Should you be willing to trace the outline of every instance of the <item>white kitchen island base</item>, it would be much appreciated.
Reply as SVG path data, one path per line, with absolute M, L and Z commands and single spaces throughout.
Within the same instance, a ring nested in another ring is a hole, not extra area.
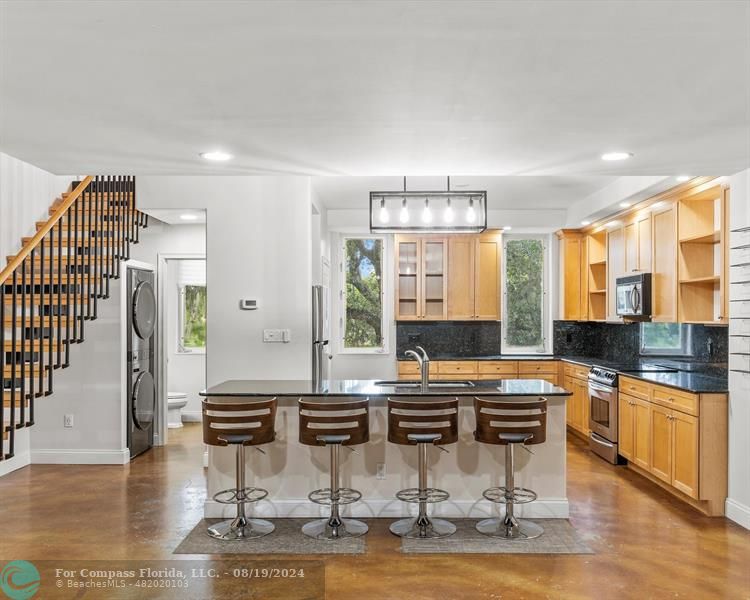
M 260 517 L 317 517 L 327 514 L 327 509 L 308 501 L 307 494 L 311 491 L 329 485 L 329 454 L 325 447 L 310 447 L 299 443 L 297 398 L 279 396 L 275 442 L 262 446 L 265 455 L 251 448 L 246 452 L 247 483 L 269 490 L 267 499 L 248 507 L 249 514 Z M 370 417 L 370 442 L 341 451 L 341 485 L 362 491 L 362 500 L 343 508 L 344 515 L 360 518 L 377 517 L 396 518 L 416 514 L 417 505 L 403 503 L 395 498 L 396 491 L 417 486 L 417 448 L 387 442 L 386 397 L 371 398 Z M 484 499 L 483 490 L 504 484 L 504 446 L 475 442 L 473 435 L 475 422 L 472 396 L 459 397 L 459 442 L 446 446 L 448 454 L 437 448 L 429 448 L 428 485 L 446 490 L 451 495 L 447 501 L 430 506 L 431 514 L 451 518 L 483 518 L 497 514 L 501 507 Z M 515 507 L 517 516 L 537 518 L 568 518 L 569 510 L 566 489 L 566 396 L 546 396 L 548 403 L 546 443 L 528 447 L 532 454 L 517 446 L 515 457 L 515 485 L 533 490 L 539 495 L 536 501 Z M 234 486 L 234 448 L 209 447 L 208 498 L 205 504 L 205 518 L 227 518 L 233 515 L 234 507 L 217 503 L 209 498 L 217 491 Z M 385 465 L 385 477 L 379 480 L 378 475 Z

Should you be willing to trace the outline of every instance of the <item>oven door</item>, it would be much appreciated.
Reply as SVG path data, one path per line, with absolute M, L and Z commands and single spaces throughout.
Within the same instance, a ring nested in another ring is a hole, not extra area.
M 618 428 L 617 417 L 617 388 L 603 385 L 590 381 L 588 385 L 590 408 L 590 430 L 607 440 L 614 443 L 618 442 L 617 435 Z

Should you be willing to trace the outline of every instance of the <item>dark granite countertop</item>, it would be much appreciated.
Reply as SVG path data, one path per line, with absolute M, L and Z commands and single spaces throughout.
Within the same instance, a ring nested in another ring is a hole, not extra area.
M 398 385 L 377 385 L 377 380 L 325 380 L 318 388 L 309 380 L 230 380 L 211 387 L 201 392 L 200 396 L 223 397 L 283 396 L 333 397 L 340 396 L 433 396 L 570 396 L 571 392 L 542 380 L 530 379 L 506 379 L 494 381 L 487 380 L 474 382 L 471 387 L 452 387 L 441 382 L 424 392 L 406 382 Z
M 706 370 L 712 373 L 716 371 L 715 367 L 709 364 L 686 360 L 659 359 L 657 356 L 639 360 L 638 364 L 658 365 L 674 369 L 676 371 L 650 372 L 625 372 L 617 369 L 622 365 L 616 361 L 607 360 L 593 357 L 545 354 L 547 355 L 503 355 L 472 357 L 431 356 L 431 360 L 439 361 L 454 360 L 459 361 L 490 360 L 494 361 L 507 360 L 560 360 L 589 367 L 595 365 L 615 370 L 621 375 L 695 393 L 728 393 L 728 377 L 720 375 L 708 374 Z M 399 360 L 414 360 L 410 359 L 399 358 Z

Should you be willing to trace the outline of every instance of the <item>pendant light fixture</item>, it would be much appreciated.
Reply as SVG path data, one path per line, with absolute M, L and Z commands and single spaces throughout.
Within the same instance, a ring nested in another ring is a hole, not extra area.
M 450 177 L 446 178 L 446 191 L 407 191 L 406 177 L 403 177 L 403 191 L 386 191 L 370 192 L 370 228 L 371 232 L 414 233 L 434 232 L 439 233 L 475 233 L 483 231 L 487 228 L 487 191 L 453 191 L 450 187 Z M 398 221 L 390 219 L 390 214 L 398 213 Z

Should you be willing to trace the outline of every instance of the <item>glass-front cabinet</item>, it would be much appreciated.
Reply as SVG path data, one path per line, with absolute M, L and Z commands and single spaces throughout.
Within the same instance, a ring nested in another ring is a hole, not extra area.
M 396 237 L 396 263 L 397 267 L 396 288 L 396 319 L 401 321 L 416 320 L 444 320 L 447 316 L 446 288 L 447 240 L 443 237 L 421 236 L 400 236 Z

